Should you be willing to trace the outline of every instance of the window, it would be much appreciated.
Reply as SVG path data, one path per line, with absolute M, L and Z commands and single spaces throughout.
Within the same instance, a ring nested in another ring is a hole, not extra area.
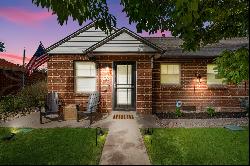
M 217 78 L 216 73 L 217 75 L 218 71 L 213 69 L 217 66 L 213 64 L 208 64 L 207 67 L 207 84 L 210 85 L 217 85 L 215 84 L 219 85 L 223 85 L 222 84 L 223 79 L 221 79 Z
M 96 90 L 96 68 L 95 63 L 91 62 L 82 62 L 78 61 L 80 62 L 75 62 L 75 92 L 79 93 L 84 92 L 92 92 Z
M 178 64 L 161 64 L 161 76 L 160 81 L 161 79 L 161 84 L 180 84 L 180 65 Z

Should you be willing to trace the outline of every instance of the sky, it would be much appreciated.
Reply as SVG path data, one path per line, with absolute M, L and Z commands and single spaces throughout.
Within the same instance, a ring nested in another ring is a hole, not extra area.
M 74 21 L 70 18 L 67 23 L 62 26 L 58 24 L 57 17 L 56 15 L 52 15 L 52 12 L 32 4 L 32 0 L 0 0 L 0 41 L 5 43 L 5 52 L 0 53 L 0 58 L 5 59 L 11 62 L 18 64 L 22 64 L 22 60 L 24 48 L 26 53 L 26 63 L 28 63 L 30 59 L 33 55 L 38 47 L 40 41 L 42 42 L 45 48 L 46 48 L 60 40 L 79 29 L 91 22 L 89 21 L 83 23 L 81 27 L 76 20 Z M 109 7 L 110 11 L 117 19 L 117 28 L 126 27 L 132 31 L 136 32 L 136 28 L 135 24 L 129 24 L 128 18 L 126 17 L 126 13 L 122 13 L 122 7 L 119 0 L 107 0 Z M 138 35 L 144 36 L 149 36 L 148 32 L 143 32 Z M 151 35 L 152 37 L 157 36 L 162 36 L 160 31 L 155 34 Z M 172 36 L 169 31 L 163 32 L 166 36 Z

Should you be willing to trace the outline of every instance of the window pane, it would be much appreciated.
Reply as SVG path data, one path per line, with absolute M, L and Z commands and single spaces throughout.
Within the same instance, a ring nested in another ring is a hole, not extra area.
M 122 105 L 131 105 L 131 89 L 117 89 L 117 104 Z
M 178 64 L 161 64 L 161 83 L 164 84 L 179 84 L 180 82 L 180 65 Z
M 161 64 L 161 74 L 168 74 L 168 65 L 164 64 Z
M 168 73 L 166 74 L 173 74 L 174 68 L 173 69 L 174 65 L 168 65 Z
M 216 77 L 216 76 L 218 72 L 219 71 L 212 69 L 216 67 L 216 65 L 212 64 L 208 64 L 207 67 L 207 84 L 224 84 L 222 83 L 223 79 L 220 79 Z
M 179 74 L 179 65 L 173 65 L 173 73 L 171 74 Z
M 167 75 L 161 75 L 161 83 L 164 84 L 179 84 L 180 83 L 180 79 L 179 74 L 170 74 L 172 75 L 168 74 L 169 75 L 165 74 Z
M 96 70 L 95 63 L 91 62 L 75 62 L 75 75 L 78 76 L 94 76 L 92 77 L 96 76 Z
M 131 84 L 132 82 L 131 83 L 132 79 L 132 65 L 117 65 L 117 84 Z
M 207 73 L 217 73 L 217 71 L 212 68 L 214 68 L 217 66 L 213 64 L 208 64 L 207 67 Z
M 96 90 L 96 78 L 77 78 L 76 76 L 76 92 L 91 92 Z
M 207 73 L 207 84 L 222 84 L 223 79 L 217 79 L 215 78 L 215 74 L 211 74 Z

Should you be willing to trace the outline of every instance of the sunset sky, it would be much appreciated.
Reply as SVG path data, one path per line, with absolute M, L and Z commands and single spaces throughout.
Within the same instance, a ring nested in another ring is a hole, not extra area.
M 24 47 L 26 48 L 26 64 L 32 56 L 38 47 L 40 40 L 46 48 L 77 30 L 82 27 L 89 23 L 90 21 L 86 22 L 81 26 L 79 26 L 78 22 L 73 22 L 71 18 L 66 25 L 60 26 L 57 21 L 57 16 L 50 13 L 47 9 L 43 9 L 32 4 L 32 0 L 0 0 L 0 41 L 5 42 L 6 51 L 1 53 L 0 52 L 0 57 L 14 63 L 22 64 L 22 59 Z M 119 3 L 121 2 L 117 0 L 108 0 L 108 2 L 111 13 L 115 15 L 117 19 L 117 27 L 120 28 L 124 26 L 135 32 L 136 33 L 135 24 L 130 25 L 127 18 L 125 13 L 122 13 L 122 7 Z M 158 34 L 150 35 L 151 36 L 162 36 L 159 30 Z M 144 32 L 140 36 L 148 36 L 148 33 Z M 170 32 L 164 32 L 165 36 L 170 36 Z

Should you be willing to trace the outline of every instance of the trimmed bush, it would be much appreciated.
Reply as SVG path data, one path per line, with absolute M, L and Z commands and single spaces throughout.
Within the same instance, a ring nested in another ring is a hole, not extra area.
M 207 110 L 208 115 L 211 117 L 215 116 L 216 113 L 214 108 L 210 107 L 208 107 Z
M 175 115 L 178 117 L 181 117 L 182 115 L 182 111 L 181 113 L 180 107 L 176 107 Z
M 17 95 L 17 97 L 21 99 L 23 101 L 22 103 L 22 107 L 25 108 L 34 107 L 38 107 L 39 105 L 39 101 L 41 101 L 45 100 L 45 97 L 47 93 L 47 83 L 44 81 L 40 82 L 39 82 L 26 87 L 20 91 Z
M 2 97 L 0 104 L 0 112 L 4 113 L 5 112 L 11 112 L 15 110 L 15 102 L 14 104 L 15 96 L 13 95 L 9 95 Z

